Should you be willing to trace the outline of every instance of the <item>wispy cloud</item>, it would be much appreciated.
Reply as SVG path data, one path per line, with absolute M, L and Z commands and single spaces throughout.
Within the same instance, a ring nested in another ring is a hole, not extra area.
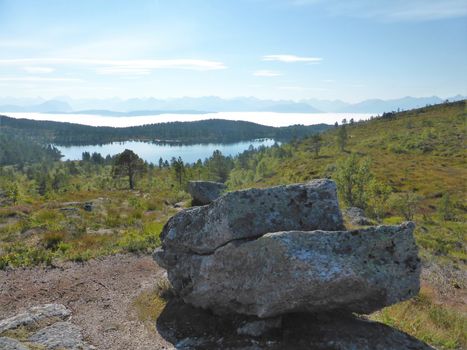
M 318 57 L 309 57 L 299 56 L 288 54 L 278 54 L 274 55 L 267 55 L 263 56 L 262 60 L 265 61 L 276 61 L 289 63 L 302 62 L 308 62 L 317 63 L 323 60 L 322 58 Z
M 136 67 L 116 66 L 111 66 L 109 67 L 97 68 L 96 71 L 98 74 L 107 75 L 148 75 L 151 73 L 151 69 L 141 68 Z
M 54 72 L 55 70 L 54 68 L 48 67 L 29 66 L 25 66 L 27 67 L 22 67 L 23 70 L 29 73 L 36 74 L 45 74 Z
M 5 82 L 71 82 L 80 83 L 85 81 L 83 79 L 75 78 L 51 78 L 45 77 L 30 76 L 26 77 L 0 77 L 0 81 Z
M 360 18 L 366 18 L 383 21 L 427 21 L 443 19 L 463 17 L 467 16 L 467 0 L 409 0 L 381 0 L 377 1 L 371 0 L 348 0 L 344 1 L 332 0 L 285 0 L 290 4 L 294 6 L 318 6 L 322 8 L 331 15 L 336 16 L 344 16 Z
M 31 49 L 42 48 L 45 46 L 42 42 L 30 40 L 26 40 L 16 39 L 18 40 L 4 39 L 0 38 L 0 48 L 7 49 Z
M 253 73 L 254 76 L 263 77 L 272 77 L 281 76 L 282 74 L 281 72 L 268 70 L 258 70 Z
M 294 86 L 278 86 L 280 87 L 276 87 L 281 90 L 296 91 L 328 91 L 328 89 L 326 88 L 316 87 L 312 87 Z
M 95 68 L 98 73 L 105 74 L 115 74 L 124 72 L 126 74 L 132 72 L 136 74 L 157 69 L 180 69 L 202 71 L 219 70 L 228 68 L 221 62 L 217 61 L 194 59 L 142 59 L 130 60 L 86 59 L 54 58 L 24 58 L 22 59 L 6 59 L 0 60 L 0 66 L 15 66 L 19 65 L 23 66 L 48 65 L 54 66 L 58 65 L 83 66 Z

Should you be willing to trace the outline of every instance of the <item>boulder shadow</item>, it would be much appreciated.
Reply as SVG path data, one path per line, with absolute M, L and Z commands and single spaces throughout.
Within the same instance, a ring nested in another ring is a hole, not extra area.
M 436 350 L 425 343 L 407 334 L 389 326 L 353 315 L 339 312 L 322 314 L 290 314 L 282 316 L 282 327 L 263 332 L 260 336 L 241 335 L 236 332 L 242 325 L 259 320 L 258 318 L 239 315 L 219 316 L 208 311 L 191 306 L 176 298 L 170 299 L 155 323 L 159 334 L 177 349 L 229 349 L 258 350 L 262 349 L 283 350 L 299 350 L 303 349 L 332 350 L 356 349 L 361 350 Z

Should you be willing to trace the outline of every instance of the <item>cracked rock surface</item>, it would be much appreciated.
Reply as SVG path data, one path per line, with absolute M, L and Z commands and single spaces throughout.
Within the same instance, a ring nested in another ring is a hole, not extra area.
M 264 318 L 277 316 L 293 312 L 322 312 L 341 310 L 350 313 L 369 313 L 415 296 L 419 290 L 420 263 L 413 234 L 414 223 L 407 223 L 397 226 L 380 226 L 351 231 L 343 230 L 342 216 L 338 207 L 335 183 L 330 180 L 317 180 L 306 184 L 247 190 L 229 193 L 207 206 L 187 210 L 179 213 L 169 220 L 162 233 L 163 248 L 155 252 L 154 256 L 157 262 L 168 270 L 168 277 L 178 295 L 186 302 L 194 306 L 209 309 L 217 314 L 236 313 Z
M 200 254 L 210 254 L 219 247 L 235 240 L 250 239 L 255 239 L 269 232 L 275 232 L 289 230 L 314 230 L 319 229 L 333 231 L 343 229 L 343 220 L 338 205 L 335 182 L 324 179 L 312 181 L 308 183 L 274 187 L 263 189 L 253 189 L 230 192 L 214 201 L 209 205 L 187 209 L 174 216 L 168 221 L 161 234 L 163 247 L 166 251 L 189 252 Z M 158 262 L 165 266 L 164 256 L 160 255 Z

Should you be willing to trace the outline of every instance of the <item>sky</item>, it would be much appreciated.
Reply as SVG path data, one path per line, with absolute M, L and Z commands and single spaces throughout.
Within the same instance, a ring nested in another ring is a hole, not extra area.
M 266 99 L 339 99 L 350 102 L 373 98 L 387 99 L 408 96 L 439 96 L 467 95 L 467 0 L 151 0 L 0 0 L 0 96 L 52 98 L 65 95 L 74 98 L 142 98 L 146 97 L 165 98 L 189 96 L 218 96 L 226 98 L 249 96 Z

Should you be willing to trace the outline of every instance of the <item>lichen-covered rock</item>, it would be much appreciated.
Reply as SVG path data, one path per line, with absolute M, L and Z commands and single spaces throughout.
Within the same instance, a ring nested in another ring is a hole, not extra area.
M 58 322 L 51 325 L 38 331 L 28 338 L 30 342 L 41 345 L 47 349 L 55 349 L 78 350 L 90 350 L 95 348 L 90 346 L 83 341 L 83 339 L 80 328 L 69 322 Z
M 237 313 L 262 317 L 270 317 L 292 312 L 319 312 L 339 309 L 349 312 L 368 313 L 415 296 L 419 290 L 420 264 L 413 235 L 414 223 L 406 223 L 399 226 L 381 226 L 353 231 L 292 231 L 269 233 L 255 239 L 235 240 L 214 250 L 207 255 L 190 252 L 172 252 L 168 264 L 168 276 L 175 289 L 185 301 L 195 306 L 209 309 L 218 314 Z
M 29 348 L 27 347 L 19 341 L 18 340 L 7 337 L 0 337 L 0 350 L 29 350 Z
M 169 268 L 172 264 L 173 253 L 190 252 L 201 254 L 211 254 L 218 248 L 232 241 L 257 238 L 269 232 L 297 230 L 308 231 L 318 229 L 333 231 L 343 229 L 343 220 L 338 205 L 335 182 L 325 179 L 312 181 L 308 183 L 274 187 L 263 189 L 251 189 L 227 193 L 207 206 L 192 208 L 180 212 L 170 219 L 161 233 L 162 249 L 155 256 L 160 265 Z
M 192 205 L 205 205 L 209 204 L 221 196 L 223 191 L 225 191 L 226 187 L 224 184 L 216 182 L 208 181 L 189 181 L 188 186 L 188 191 L 192 197 Z
M 63 319 L 67 318 L 72 313 L 64 305 L 60 304 L 47 304 L 43 305 L 32 307 L 23 312 L 12 317 L 6 319 L 0 320 L 0 334 L 7 330 L 14 329 L 20 326 L 27 326 L 48 318 L 54 318 L 52 317 Z

